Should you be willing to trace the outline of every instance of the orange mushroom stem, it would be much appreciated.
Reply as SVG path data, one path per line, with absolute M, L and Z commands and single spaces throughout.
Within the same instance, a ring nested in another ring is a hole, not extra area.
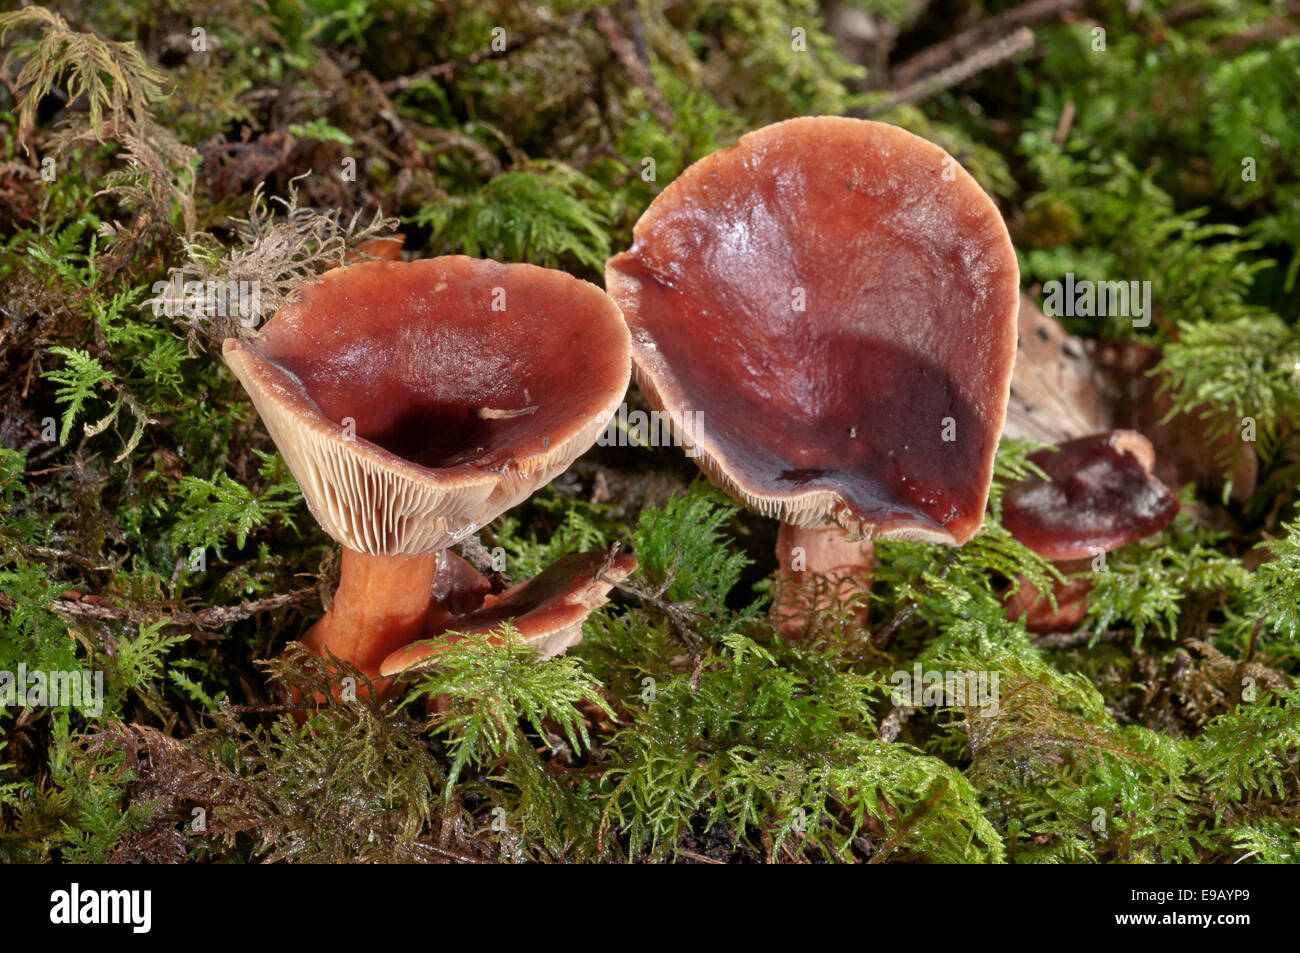
M 377 678 L 383 659 L 400 647 L 421 638 L 431 608 L 433 583 L 439 560 L 438 553 L 421 553 L 406 555 L 369 555 L 343 547 L 340 581 L 329 611 L 311 628 L 302 641 L 322 656 L 347 659 L 369 678 Z
M 806 528 L 782 522 L 778 534 L 776 553 L 779 565 L 777 589 L 772 613 L 782 635 L 790 640 L 806 637 L 811 617 L 848 604 L 852 620 L 859 625 L 866 625 L 868 609 L 863 596 L 869 588 L 874 552 L 873 541 L 848 532 L 835 523 Z
M 1065 577 L 1065 581 L 1055 583 L 1051 589 L 1056 608 L 1031 581 L 1021 575 L 1018 584 L 1005 598 L 1005 612 L 1007 620 L 1014 621 L 1023 617 L 1027 630 L 1035 635 L 1073 631 L 1083 620 L 1088 610 L 1088 597 L 1094 587 L 1090 574 L 1092 559 L 1053 561 Z

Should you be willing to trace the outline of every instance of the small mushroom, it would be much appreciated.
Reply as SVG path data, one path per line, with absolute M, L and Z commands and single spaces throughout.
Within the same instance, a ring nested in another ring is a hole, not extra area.
M 1147 438 L 1156 450 L 1155 476 L 1168 486 L 1180 487 L 1192 482 L 1207 495 L 1216 495 L 1227 486 L 1232 500 L 1241 503 L 1252 498 L 1258 478 L 1258 460 L 1251 442 L 1242 439 L 1229 412 L 1207 405 L 1176 412 L 1169 388 L 1168 375 L 1157 370 L 1163 351 L 1133 338 L 1099 342 L 1068 334 L 1059 319 L 1044 314 L 1028 296 L 1021 296 L 1018 347 L 1003 437 L 1054 443 L 1113 429 L 1135 430 Z M 1197 521 L 1210 525 L 1223 518 L 1198 501 Z
M 633 247 L 606 263 L 606 284 L 631 329 L 635 380 L 654 407 L 664 411 L 713 482 L 743 503 L 784 523 L 779 551 L 782 578 L 861 577 L 870 571 L 870 541 L 876 537 L 903 537 L 960 545 L 975 534 L 982 522 L 1016 349 L 1018 266 L 1006 228 L 993 202 L 950 155 L 926 140 L 888 124 L 835 117 L 791 119 L 756 131 L 691 166 L 658 196 L 635 226 Z M 809 605 L 776 606 L 785 632 L 798 633 Z M 816 544 L 801 542 L 809 531 L 818 535 Z
M 492 583 L 466 560 L 447 549 L 439 560 L 432 582 L 430 608 L 425 618 L 424 632 L 441 631 L 452 617 L 474 611 L 481 607 L 492 591 Z
M 366 257 L 380 260 L 393 261 L 401 261 L 401 253 L 404 243 L 405 235 L 401 233 L 396 233 L 390 236 L 380 237 L 368 240 L 356 247 L 358 261 Z
M 375 259 L 387 261 L 402 261 L 401 254 L 404 243 L 405 235 L 400 232 L 393 235 L 369 239 L 359 244 L 356 249 L 345 253 L 342 265 L 331 265 L 327 270 L 370 259 Z
M 343 546 L 341 580 L 331 608 L 303 640 L 319 652 L 348 660 L 369 676 L 378 676 L 381 662 L 401 646 L 423 637 L 427 621 L 456 611 L 433 601 L 468 591 L 455 563 L 447 564 L 438 590 L 439 552 L 465 538 L 551 480 L 594 442 L 624 395 L 630 372 L 627 331 L 613 302 L 596 287 L 563 273 L 537 267 L 452 256 L 411 262 L 370 261 L 329 271 L 280 310 L 253 340 L 225 340 L 224 359 L 248 392 L 322 528 Z M 526 415 L 485 416 L 480 411 L 525 409 Z
M 1028 629 L 1038 633 L 1067 631 L 1077 626 L 1086 611 L 1086 598 L 1092 587 L 1091 581 L 1074 574 L 1088 571 L 1097 556 L 1161 531 L 1176 515 L 1180 506 L 1172 494 L 1154 475 L 1155 457 L 1151 443 L 1139 433 L 1120 430 L 1077 438 L 1033 454 L 1028 458 L 1048 475 L 1049 479 L 1033 477 L 1008 487 L 1003 499 L 1002 524 L 1020 543 L 1054 562 L 1068 578 L 1055 587 L 1057 610 L 1023 577 L 1016 592 L 1009 597 L 1006 609 L 1009 619 L 1025 616 Z
M 592 611 L 606 602 L 609 590 L 636 569 L 637 561 L 629 555 L 621 554 L 611 557 L 603 552 L 570 554 L 558 560 L 536 577 L 508 589 L 498 595 L 487 595 L 478 609 L 460 613 L 428 626 L 424 640 L 407 645 L 388 656 L 380 666 L 380 675 L 387 677 L 427 661 L 466 634 L 494 631 L 509 621 L 524 640 L 535 647 L 540 657 L 547 658 L 560 654 L 582 639 L 582 623 Z

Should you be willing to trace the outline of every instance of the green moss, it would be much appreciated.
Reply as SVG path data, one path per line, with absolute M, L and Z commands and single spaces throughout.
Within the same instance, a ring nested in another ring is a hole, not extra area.
M 311 587 L 330 588 L 335 555 L 218 351 L 237 323 L 154 312 L 154 284 L 172 278 L 262 281 L 263 319 L 300 283 L 400 221 L 413 255 L 463 252 L 566 268 L 595 281 L 649 202 L 690 163 L 764 123 L 806 113 L 847 113 L 892 91 L 891 79 L 852 62 L 811 0 L 550 5 L 512 2 L 135 0 L 32 7 L 0 16 L 12 89 L 0 90 L 0 285 L 3 440 L 0 456 L 0 668 L 104 673 L 104 708 L 0 709 L 0 860 L 478 860 L 609 861 L 673 859 L 995 862 L 1294 862 L 1300 850 L 1296 712 L 1300 467 L 1296 278 L 1300 252 L 1300 135 L 1293 122 L 1300 42 L 1267 32 L 1276 3 L 1144 4 L 1097 0 L 1071 23 L 1040 22 L 1032 53 L 883 116 L 943 145 L 998 199 L 1014 232 L 1027 293 L 1062 275 L 1152 281 L 1152 327 L 1073 318 L 1069 329 L 1097 343 L 1124 336 L 1158 348 L 1171 412 L 1253 421 L 1260 479 L 1250 500 L 1183 496 L 1227 521 L 1230 532 L 1195 530 L 1186 516 L 1159 537 L 1108 555 L 1080 637 L 1042 640 L 1004 617 L 1003 594 L 1021 579 L 1048 591 L 1060 573 L 997 525 L 1002 486 L 1030 472 L 1028 444 L 1004 444 L 985 528 L 963 549 L 881 540 L 865 630 L 836 605 L 812 646 L 781 641 L 765 616 L 773 526 L 729 504 L 674 450 L 601 449 L 483 532 L 518 583 L 566 552 L 624 545 L 641 567 L 566 657 L 536 664 L 522 646 L 470 638 L 405 682 L 404 703 L 285 704 L 328 691 L 342 676 L 293 644 L 320 611 Z M 894 702 L 896 675 L 921 669 L 999 677 L 998 712 L 952 699 L 917 709 Z M 858 2 L 882 33 L 900 32 L 893 61 L 959 30 L 914 2 Z M 203 623 L 199 611 L 236 606 L 234 621 Z M 244 603 L 289 593 L 303 597 L 266 611 Z M 208 49 L 191 48 L 193 24 L 206 27 Z

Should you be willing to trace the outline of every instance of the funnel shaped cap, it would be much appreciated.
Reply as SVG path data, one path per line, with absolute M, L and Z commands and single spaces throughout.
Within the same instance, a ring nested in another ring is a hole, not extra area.
M 642 391 L 696 444 L 698 462 L 719 486 L 762 513 L 805 527 L 832 519 L 867 536 L 896 536 L 960 543 L 972 537 L 982 521 L 1015 353 L 1019 270 L 1004 222 L 991 200 L 964 170 L 938 146 L 888 124 L 833 117 L 793 119 L 748 134 L 736 145 L 693 164 L 657 198 L 636 225 L 633 248 L 607 262 L 606 284 L 631 327 L 635 378 Z
M 628 333 L 616 306 L 599 288 L 563 273 L 537 267 L 452 256 L 411 262 L 370 261 L 330 271 L 277 313 L 253 341 L 226 340 L 224 359 L 245 387 L 322 527 L 345 547 L 375 556 L 439 551 L 470 534 L 554 478 L 593 443 L 623 398 L 630 372 Z

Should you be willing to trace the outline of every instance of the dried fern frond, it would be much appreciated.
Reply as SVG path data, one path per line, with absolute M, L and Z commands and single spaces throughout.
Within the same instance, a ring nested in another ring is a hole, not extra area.
M 31 129 L 39 101 L 51 92 L 62 79 L 70 102 L 85 93 L 91 129 L 102 130 L 107 112 L 110 127 L 127 118 L 142 126 L 149 117 L 149 102 L 161 95 L 165 75 L 147 61 L 133 43 L 116 42 L 73 30 L 62 16 L 37 5 L 0 15 L 0 42 L 14 29 L 36 28 L 41 36 L 15 41 L 4 62 L 7 67 L 23 61 L 14 86 L 23 93 L 18 106 L 19 125 L 22 130 Z
M 297 179 L 288 184 L 288 198 L 272 197 L 285 211 L 279 216 L 266 199 L 261 183 L 254 190 L 247 217 L 229 222 L 237 241 L 233 247 L 224 247 L 205 231 L 186 243 L 187 263 L 180 269 L 172 269 L 172 276 L 181 275 L 186 280 L 257 283 L 260 313 L 251 322 L 234 315 L 185 317 L 180 322 L 190 330 L 191 345 L 199 334 L 218 346 L 226 337 L 247 337 L 262 318 L 274 314 L 299 286 L 312 282 L 325 268 L 343 263 L 346 251 L 396 226 L 399 220 L 376 213 L 368 225 L 363 223 L 359 212 L 345 222 L 339 209 L 328 212 L 298 205 Z
M 114 250 L 124 259 L 144 237 L 164 230 L 170 226 L 173 209 L 179 213 L 182 233 L 189 237 L 196 229 L 196 210 L 194 196 L 195 172 L 199 158 L 197 150 L 180 141 L 170 130 L 147 119 L 141 124 L 129 118 L 115 126 L 112 122 L 96 127 L 77 122 L 62 124 L 46 142 L 51 155 L 66 155 L 93 142 L 116 141 L 124 148 L 120 155 L 127 167 L 114 170 L 104 176 L 104 187 L 95 194 L 115 196 L 125 208 L 137 212 L 137 220 L 129 234 L 114 226 L 105 226 L 101 229 L 126 245 Z

